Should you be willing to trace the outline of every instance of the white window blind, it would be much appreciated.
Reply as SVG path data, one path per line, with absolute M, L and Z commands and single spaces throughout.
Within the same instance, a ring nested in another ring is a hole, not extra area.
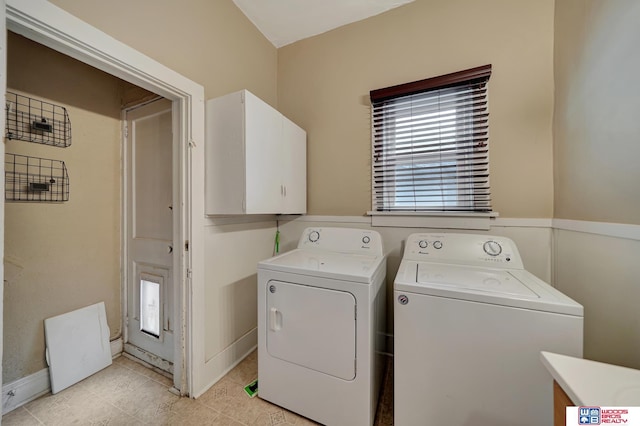
M 419 81 L 377 90 L 371 92 L 372 110 L 372 202 L 374 211 L 455 212 L 491 212 L 489 177 L 487 85 L 491 71 L 491 65 Z

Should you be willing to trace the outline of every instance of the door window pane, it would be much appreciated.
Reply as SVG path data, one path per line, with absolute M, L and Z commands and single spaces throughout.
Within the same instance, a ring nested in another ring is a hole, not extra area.
M 149 281 L 148 278 L 140 280 L 140 330 L 155 337 L 160 337 L 160 323 L 161 325 L 160 310 L 160 282 Z

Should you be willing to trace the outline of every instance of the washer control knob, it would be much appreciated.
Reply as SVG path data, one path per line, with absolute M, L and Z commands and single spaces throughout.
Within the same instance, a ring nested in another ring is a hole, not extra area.
M 440 249 L 444 246 L 443 245 L 441 241 L 435 241 L 433 244 L 433 246 L 434 248 L 439 250 Z
M 484 243 L 483 248 L 486 254 L 487 254 L 491 256 L 497 256 L 502 253 L 502 248 L 500 244 L 499 243 L 495 241 L 489 240 Z
M 398 296 L 398 302 L 402 305 L 407 305 L 409 301 L 408 297 L 405 295 L 403 294 Z
M 365 236 L 362 238 L 362 242 L 365 244 L 371 243 L 370 242 L 371 240 L 369 236 Z
M 317 231 L 312 231 L 311 233 L 310 231 L 308 238 L 310 242 L 316 242 L 319 240 L 320 236 L 319 232 Z
M 275 293 L 276 291 L 276 289 L 275 284 L 274 286 L 273 284 L 269 286 L 269 290 L 271 293 Z
M 428 246 L 428 242 L 425 240 L 420 240 L 418 244 L 420 248 L 426 248 Z

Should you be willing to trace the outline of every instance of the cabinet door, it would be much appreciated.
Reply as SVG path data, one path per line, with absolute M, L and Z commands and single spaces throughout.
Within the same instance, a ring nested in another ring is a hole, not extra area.
M 307 188 L 306 169 L 307 162 L 306 153 L 306 132 L 290 120 L 283 116 L 282 133 L 282 155 L 286 160 L 288 167 L 283 169 L 283 183 L 284 187 L 283 208 L 283 213 L 294 214 L 302 214 L 306 213 L 306 192 Z
M 242 100 L 242 92 L 237 92 L 228 95 L 208 100 L 206 106 L 206 143 L 205 147 L 206 165 L 206 214 L 210 215 L 227 214 L 240 214 L 245 213 L 245 167 L 244 130 L 244 104 Z
M 249 92 L 245 92 L 245 145 L 246 167 L 246 214 L 258 214 L 281 213 L 281 207 L 283 190 L 281 178 L 282 174 L 283 160 L 281 156 L 281 137 L 282 133 L 281 114 L 269 105 Z

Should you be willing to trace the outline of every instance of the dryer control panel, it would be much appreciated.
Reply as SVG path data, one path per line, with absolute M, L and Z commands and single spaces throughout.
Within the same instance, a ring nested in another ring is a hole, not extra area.
M 512 269 L 523 269 L 523 264 L 516 245 L 510 238 L 477 234 L 439 233 L 419 233 L 410 235 L 407 239 L 403 259 L 475 266 L 493 267 Z
M 364 229 L 324 227 L 311 227 L 304 230 L 298 244 L 298 249 L 308 249 L 313 250 L 376 256 L 383 256 L 383 249 L 381 235 L 377 232 L 372 230 Z

